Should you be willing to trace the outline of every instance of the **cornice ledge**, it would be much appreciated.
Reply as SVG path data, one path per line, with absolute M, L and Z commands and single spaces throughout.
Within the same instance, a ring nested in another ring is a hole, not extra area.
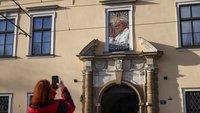
M 129 3 L 136 2 L 136 0 L 99 0 L 100 3 L 104 5 L 115 4 L 125 3 Z
M 56 5 L 47 5 L 49 6 L 44 6 L 30 7 L 25 8 L 29 11 L 37 11 L 40 10 L 38 11 L 45 10 L 54 10 L 60 8 L 60 6 Z
M 18 8 L 10 8 L 8 9 L 0 9 L 0 13 L 12 13 L 19 12 L 20 9 Z
M 161 51 L 157 51 L 155 52 L 142 52 L 141 55 L 147 57 L 154 57 L 159 59 L 163 54 L 165 52 Z

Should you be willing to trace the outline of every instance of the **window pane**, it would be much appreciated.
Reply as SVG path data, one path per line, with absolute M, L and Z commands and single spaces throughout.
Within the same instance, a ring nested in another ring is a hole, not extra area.
M 12 50 L 13 46 L 11 45 L 6 45 L 5 51 L 5 55 L 12 55 L 12 52 L 13 48 Z
M 33 43 L 33 47 L 32 50 L 33 48 L 32 52 L 34 52 L 31 54 L 36 55 L 41 54 L 41 43 Z
M 190 7 L 188 6 L 182 6 L 180 7 L 181 13 L 181 18 L 186 18 L 190 17 Z
M 42 18 L 34 18 L 34 29 L 41 29 L 42 27 Z
M 193 32 L 200 32 L 200 21 L 193 21 Z
M 50 43 L 43 43 L 43 45 L 42 50 L 43 48 L 42 53 L 45 54 L 50 54 Z
M 34 32 L 33 42 L 41 42 L 41 38 L 42 32 Z
M 183 46 L 191 46 L 192 44 L 192 34 L 183 34 L 182 37 Z
M 4 54 L 4 45 L 0 45 L 0 56 L 3 56 Z
M 4 21 L 0 21 L 0 31 L 5 31 L 6 27 L 6 21 L 2 20 Z
M 200 5 L 196 5 L 192 6 L 192 16 L 195 17 L 200 17 Z
M 195 33 L 194 36 L 194 45 L 200 45 L 200 33 Z
M 9 97 L 7 96 L 1 96 L 0 99 L 0 113 L 8 113 L 8 110 L 9 106 L 8 108 L 9 104 Z
M 185 21 L 181 23 L 182 27 L 182 33 L 190 33 L 191 31 L 191 22 L 189 21 Z
M 51 28 L 51 22 L 52 24 L 51 19 L 51 17 L 45 17 L 43 21 L 44 22 L 43 27 L 44 28 Z
M 7 30 L 10 31 L 14 31 L 14 26 L 11 22 L 7 21 Z M 15 23 L 14 20 L 15 19 L 10 20 L 14 23 Z
M 4 34 L 0 34 L 0 44 L 4 44 L 5 40 L 5 35 Z
M 9 33 L 8 35 L 7 33 L 6 40 L 6 44 L 12 44 L 13 42 L 13 33 Z
M 50 42 L 51 38 L 50 35 L 51 37 L 51 32 L 50 31 L 46 31 L 44 32 L 43 33 L 43 42 Z

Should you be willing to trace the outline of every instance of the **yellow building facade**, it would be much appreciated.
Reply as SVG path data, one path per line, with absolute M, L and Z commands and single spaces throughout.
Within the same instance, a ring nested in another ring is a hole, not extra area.
M 64 82 L 67 87 L 70 91 L 75 103 L 76 107 L 75 113 L 199 113 L 200 103 L 200 85 L 198 72 L 200 61 L 199 53 L 200 41 L 200 2 L 197 0 L 134 0 L 33 0 L 1 0 L 0 3 L 0 113 L 26 113 L 30 98 L 33 93 L 33 89 L 38 80 L 43 79 L 51 80 L 52 75 L 58 75 Z M 60 98 L 60 92 L 59 90 L 56 98 Z

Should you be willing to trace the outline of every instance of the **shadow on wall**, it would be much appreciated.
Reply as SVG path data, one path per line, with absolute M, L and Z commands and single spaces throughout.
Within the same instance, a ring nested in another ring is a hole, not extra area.
M 178 113 L 182 113 L 182 105 L 183 101 L 181 100 L 182 96 L 182 94 L 181 90 L 182 86 L 179 86 L 178 80 L 181 78 L 186 77 L 191 75 L 186 75 L 180 74 L 179 67 L 180 66 L 192 66 L 199 65 L 200 63 L 200 58 L 198 55 L 191 51 L 187 50 L 182 51 L 178 50 L 174 47 L 157 43 L 150 42 L 159 50 L 164 51 L 164 53 L 162 57 L 158 60 L 158 66 L 159 70 L 158 75 L 158 81 L 159 95 L 159 99 L 162 100 L 167 100 L 166 105 L 168 106 L 164 106 L 160 104 L 160 112 L 165 113 L 172 113 L 176 111 Z M 162 106 L 164 110 L 166 108 L 164 107 L 171 108 L 167 110 L 169 111 L 162 111 Z M 169 79 L 165 80 L 164 81 L 164 77 L 166 77 Z
M 184 66 L 189 68 L 188 69 L 192 66 L 195 66 L 200 64 L 200 58 L 198 55 L 191 51 L 185 50 L 181 52 L 174 47 L 172 46 L 162 44 L 151 42 L 152 46 L 153 45 L 159 50 L 164 52 L 163 56 L 157 61 L 159 70 L 158 75 L 158 80 L 159 100 L 159 107 L 160 113 L 174 113 L 174 112 L 178 113 L 182 113 L 183 111 L 182 105 L 183 101 L 182 99 L 182 95 L 181 88 L 184 86 L 180 86 L 179 81 L 180 83 L 179 79 L 186 77 L 188 77 L 191 75 L 187 75 L 181 74 L 179 70 L 180 66 Z M 98 50 L 101 55 L 103 50 L 104 52 L 105 42 L 100 41 L 98 45 L 99 50 Z M 166 104 L 161 104 L 160 102 L 161 100 L 165 100 L 166 102 Z M 167 79 L 164 78 L 167 77 Z M 167 112 L 166 110 L 167 108 Z

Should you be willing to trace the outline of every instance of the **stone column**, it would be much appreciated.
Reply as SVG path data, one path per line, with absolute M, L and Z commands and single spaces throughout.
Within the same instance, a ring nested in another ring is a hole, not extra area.
M 85 67 L 84 65 L 85 69 L 83 71 L 83 77 L 84 75 L 83 79 L 84 77 L 83 84 L 83 91 L 85 98 L 83 106 L 84 108 L 83 112 L 86 113 L 94 113 L 92 112 L 93 106 L 93 84 L 92 69 L 92 65 L 91 61 L 85 61 Z
M 155 59 L 152 58 L 147 58 L 146 73 L 146 86 L 147 84 L 146 91 L 146 95 L 147 99 L 146 102 L 147 100 L 146 104 L 147 108 L 147 113 L 157 113 L 157 108 L 155 108 L 159 106 L 156 106 L 157 98 L 158 98 L 157 91 L 158 90 L 156 86 L 157 86 L 157 74 L 155 73 L 156 71 L 155 65 L 153 60 Z
M 147 95 L 146 93 L 147 97 L 147 104 L 146 102 L 147 108 L 147 113 L 156 113 L 155 110 L 155 98 L 154 100 L 155 96 L 155 90 L 154 85 L 155 87 L 154 82 L 154 74 L 153 70 L 147 70 L 147 77 L 146 75 L 147 79 L 146 77 L 147 81 L 147 93 L 146 91 Z

